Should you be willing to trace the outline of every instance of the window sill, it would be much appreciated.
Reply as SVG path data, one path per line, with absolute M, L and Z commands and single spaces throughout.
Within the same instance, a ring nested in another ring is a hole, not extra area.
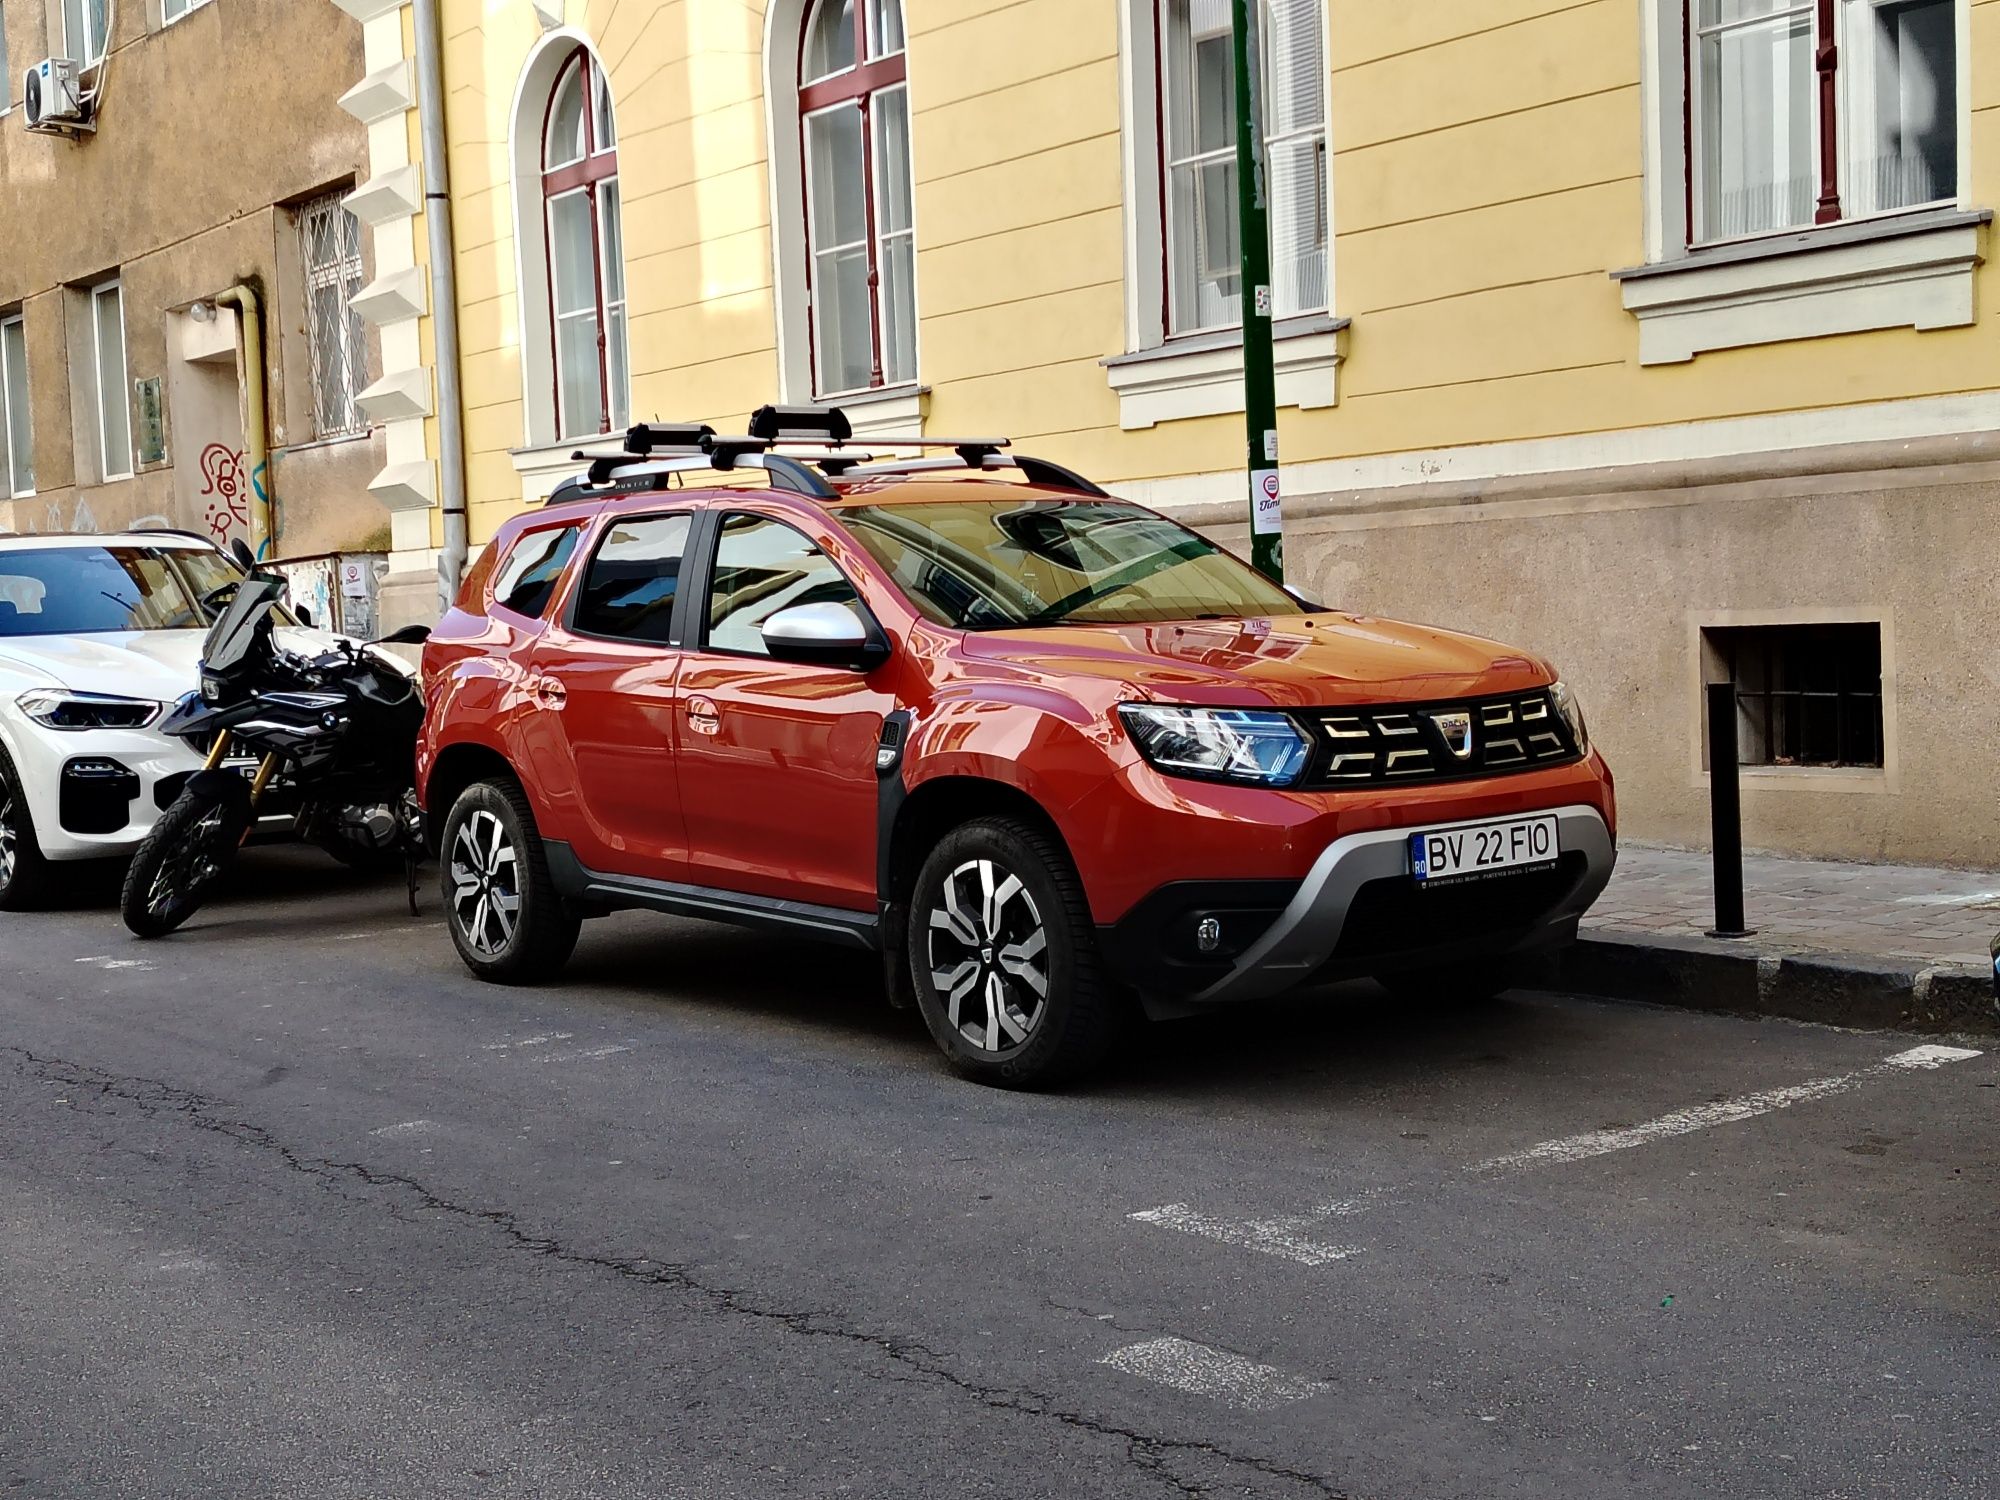
M 1921 330 L 1969 325 L 1974 322 L 1974 272 L 1983 259 L 1981 238 L 1992 211 L 1935 210 L 1891 218 L 1853 221 L 1765 239 L 1697 249 L 1680 258 L 1610 273 L 1621 284 L 1623 306 L 1640 321 L 1640 364 L 1684 363 L 1701 352 L 1879 329 L 1911 327 Z
M 577 451 L 610 441 L 617 435 L 606 434 L 591 438 L 575 438 L 539 446 L 511 450 L 510 457 L 522 483 L 522 499 L 529 504 L 542 503 L 561 484 L 584 473 L 589 463 L 572 457 Z
M 1163 422 L 1244 412 L 1242 333 L 1236 329 L 1175 340 L 1158 347 L 1104 359 L 1110 386 L 1120 399 L 1120 425 L 1125 430 L 1149 429 Z M 1337 370 L 1344 358 L 1348 320 L 1319 315 L 1284 320 L 1273 325 L 1278 406 L 1315 410 L 1338 404 Z
M 921 438 L 928 413 L 930 390 L 928 386 L 910 384 L 825 398 L 825 404 L 838 408 L 848 417 L 855 438 Z
M 1886 767 L 1855 767 L 1747 765 L 1739 768 L 1738 777 L 1745 790 L 1818 792 L 1823 793 L 1872 794 L 1894 790 Z M 1705 768 L 1697 774 L 1696 785 L 1706 788 L 1711 780 Z

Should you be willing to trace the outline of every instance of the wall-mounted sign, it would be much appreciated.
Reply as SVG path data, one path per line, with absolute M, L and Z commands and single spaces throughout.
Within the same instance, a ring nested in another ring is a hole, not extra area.
M 164 463 L 167 457 L 162 382 L 159 377 L 149 377 L 135 381 L 138 411 L 138 461 L 143 466 Z

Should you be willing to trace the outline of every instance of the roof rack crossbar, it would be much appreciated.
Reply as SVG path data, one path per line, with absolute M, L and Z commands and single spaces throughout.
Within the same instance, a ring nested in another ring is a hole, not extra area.
M 921 458 L 860 465 L 848 471 L 848 477 L 859 479 L 928 473 L 970 468 L 986 472 L 1009 468 L 1019 471 L 1030 483 L 1100 498 L 1111 498 L 1105 490 L 1065 466 L 1028 455 L 1016 455 L 989 451 L 969 459 Z
M 774 487 L 788 490 L 817 500 L 832 500 L 838 495 L 824 477 L 796 459 L 763 451 L 762 443 L 733 444 L 723 440 L 710 451 L 678 452 L 663 456 L 613 458 L 604 454 L 594 459 L 585 479 L 565 482 L 550 495 L 548 505 L 607 493 L 638 493 L 657 488 L 656 482 L 668 475 L 704 471 L 730 472 L 742 468 L 762 469 L 769 475 Z

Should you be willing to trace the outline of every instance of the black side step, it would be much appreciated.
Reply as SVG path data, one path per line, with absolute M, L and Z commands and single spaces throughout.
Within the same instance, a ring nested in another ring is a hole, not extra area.
M 567 843 L 548 842 L 544 847 L 552 879 L 564 898 L 610 909 L 640 909 L 712 920 L 746 927 L 787 932 L 866 951 L 876 951 L 881 943 L 879 914 L 630 876 L 598 873 L 583 866 Z

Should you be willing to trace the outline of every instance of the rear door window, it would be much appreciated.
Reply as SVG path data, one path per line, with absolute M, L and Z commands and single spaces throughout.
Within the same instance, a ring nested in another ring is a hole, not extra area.
M 540 619 L 545 613 L 579 541 L 581 526 L 571 526 L 528 533 L 517 540 L 493 587 L 493 601 L 498 605 L 530 619 Z
M 660 646 L 671 645 L 671 627 L 692 516 L 685 512 L 617 521 L 608 528 L 584 576 L 574 614 L 573 629 L 581 634 Z

